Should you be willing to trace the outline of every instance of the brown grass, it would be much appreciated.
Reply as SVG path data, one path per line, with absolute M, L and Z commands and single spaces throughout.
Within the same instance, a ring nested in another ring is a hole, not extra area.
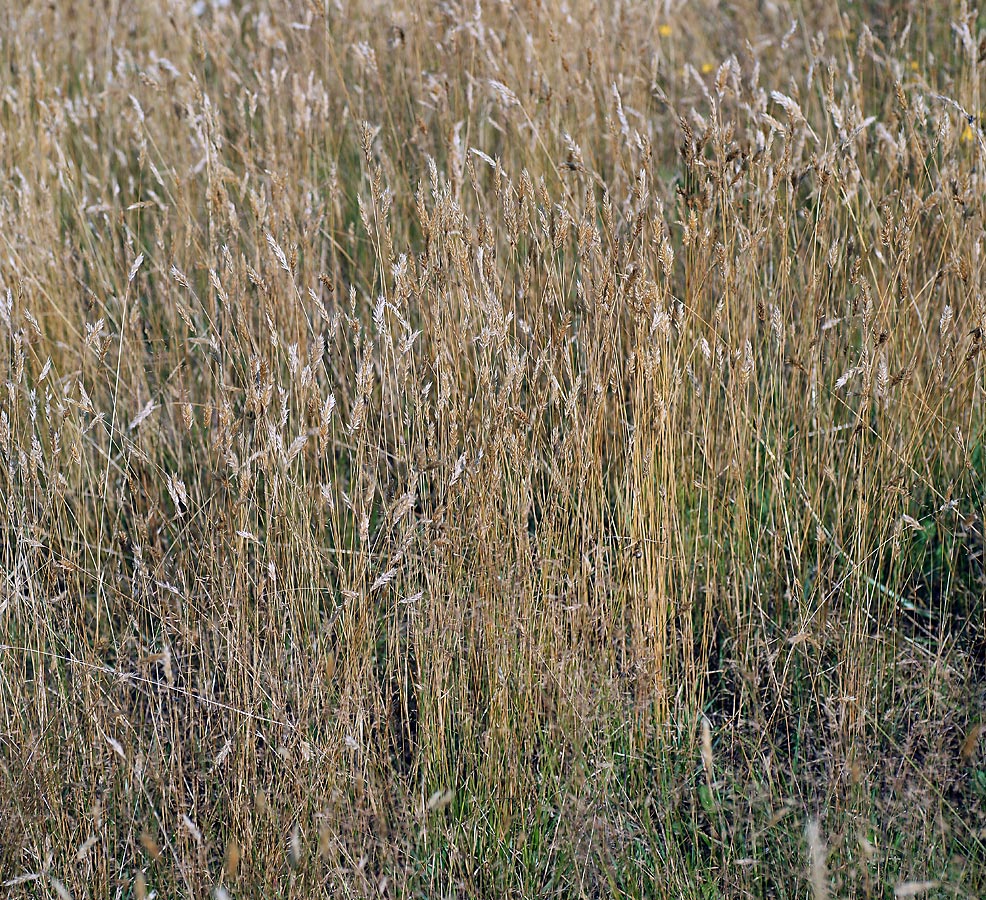
M 39 0 L 0 11 L 0 879 L 14 897 L 539 896 L 795 897 L 982 896 L 986 782 L 979 743 L 986 671 L 984 592 L 986 257 L 986 142 L 982 129 L 986 17 L 955 3 L 624 2 L 396 3 Z

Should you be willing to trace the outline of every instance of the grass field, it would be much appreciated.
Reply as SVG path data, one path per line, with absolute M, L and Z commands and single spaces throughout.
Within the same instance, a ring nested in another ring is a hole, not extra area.
M 351 0 L 29 0 L 0 9 L 0 880 L 11 898 L 342 897 L 976 898 L 986 895 L 986 609 L 986 134 L 986 13 L 959 2 L 628 0 Z

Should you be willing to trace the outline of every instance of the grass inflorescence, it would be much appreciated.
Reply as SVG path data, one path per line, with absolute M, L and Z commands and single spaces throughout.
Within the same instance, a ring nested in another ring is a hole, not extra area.
M 15 896 L 807 897 L 982 896 L 986 889 L 986 767 L 980 747 L 986 671 L 984 512 L 986 505 L 986 139 L 983 128 L 986 17 L 962 3 L 616 2 L 409 3 L 200 0 L 37 1 L 0 11 L 0 883 Z

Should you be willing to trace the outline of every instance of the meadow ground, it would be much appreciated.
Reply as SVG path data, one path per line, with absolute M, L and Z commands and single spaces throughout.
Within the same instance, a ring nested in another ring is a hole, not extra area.
M 986 772 L 979 725 L 986 699 L 986 377 L 986 137 L 986 14 L 960 2 L 525 0 L 395 0 L 29 0 L 0 10 L 0 881 L 11 897 L 874 897 L 979 897 L 986 894 Z

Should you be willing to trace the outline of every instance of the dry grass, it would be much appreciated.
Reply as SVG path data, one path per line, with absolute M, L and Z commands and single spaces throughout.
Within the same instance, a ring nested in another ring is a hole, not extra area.
M 956 3 L 622 2 L 354 3 L 218 0 L 7 3 L 0 17 L 0 877 L 13 897 L 367 896 L 974 897 L 986 892 L 986 773 L 979 745 L 986 667 L 983 518 L 986 501 L 986 143 L 976 115 L 985 103 L 986 17 Z

